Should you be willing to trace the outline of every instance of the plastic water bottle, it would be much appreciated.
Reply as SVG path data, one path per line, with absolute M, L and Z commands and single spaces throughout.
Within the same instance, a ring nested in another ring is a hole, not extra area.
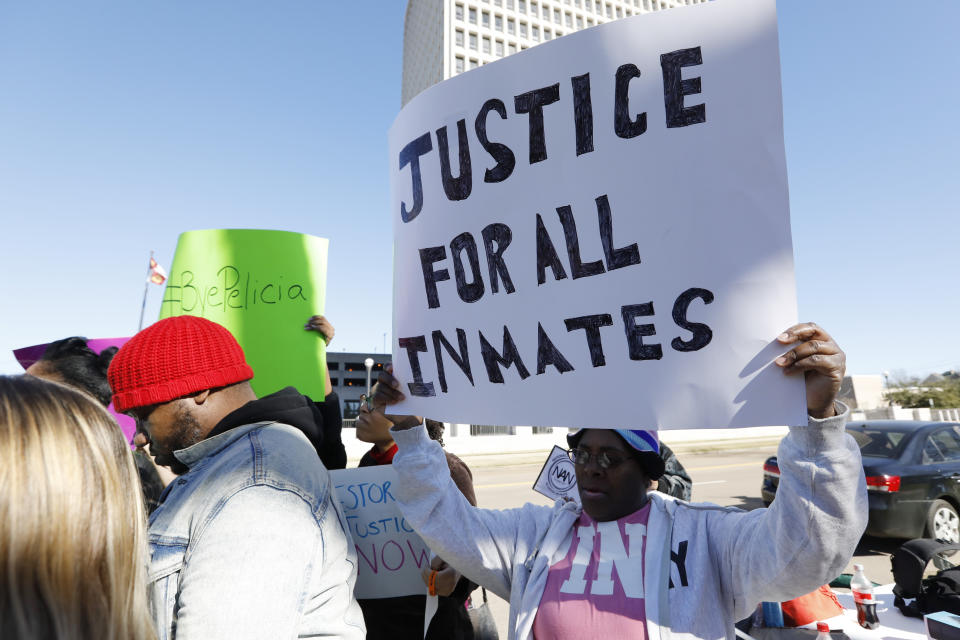
M 872 582 L 865 576 L 863 564 L 854 564 L 855 572 L 850 584 L 856 606 L 858 622 L 861 627 L 868 629 L 876 629 L 879 625 L 876 609 L 877 602 L 874 597 Z
M 818 634 L 816 640 L 832 640 L 829 632 L 830 630 L 828 624 L 823 622 L 817 622 L 817 628 Z

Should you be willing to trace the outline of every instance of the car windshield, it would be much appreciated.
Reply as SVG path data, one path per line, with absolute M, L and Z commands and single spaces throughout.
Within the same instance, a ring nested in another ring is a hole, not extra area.
M 860 429 L 847 429 L 860 447 L 861 455 L 886 458 L 898 458 L 906 443 L 908 432 L 904 431 L 872 429 L 868 427 Z

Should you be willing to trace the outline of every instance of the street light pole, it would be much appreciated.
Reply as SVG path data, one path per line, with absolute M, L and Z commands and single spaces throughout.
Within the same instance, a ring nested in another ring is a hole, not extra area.
M 366 393 L 368 397 L 371 392 L 371 373 L 374 362 L 373 358 L 367 357 L 364 362 L 366 369 Z

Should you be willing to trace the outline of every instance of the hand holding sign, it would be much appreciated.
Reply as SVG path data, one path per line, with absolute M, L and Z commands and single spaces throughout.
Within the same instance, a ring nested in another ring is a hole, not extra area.
M 787 373 L 804 371 L 808 412 L 814 418 L 825 418 L 835 415 L 834 403 L 839 392 L 845 371 L 845 354 L 828 333 L 814 323 L 796 324 L 776 338 L 782 344 L 791 344 L 799 341 L 800 345 L 776 359 L 775 363 Z
M 388 364 L 379 375 L 378 380 L 372 390 L 372 396 L 374 407 L 382 410 L 388 420 L 393 421 L 393 428 L 399 430 L 408 429 L 420 424 L 424 421 L 421 416 L 389 414 L 385 410 L 387 406 L 397 404 L 403 401 L 405 397 L 401 390 L 400 380 L 393 376 L 393 366 Z
M 305 330 L 317 332 L 322 336 L 327 346 L 331 343 L 335 333 L 334 327 L 324 315 L 315 315 L 310 317 L 304 327 Z
M 439 557 L 434 557 L 429 568 L 424 568 L 421 572 L 421 576 L 425 584 L 429 586 L 431 573 L 437 572 L 433 582 L 436 595 L 443 596 L 448 596 L 452 594 L 460 578 L 460 574 Z

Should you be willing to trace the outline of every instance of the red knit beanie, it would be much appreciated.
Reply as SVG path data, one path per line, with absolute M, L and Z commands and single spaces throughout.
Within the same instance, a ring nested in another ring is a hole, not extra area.
M 134 408 L 165 403 L 186 395 L 251 379 L 254 373 L 245 360 L 243 350 L 229 331 L 221 325 L 200 317 L 184 315 L 163 319 L 136 334 L 115 355 L 108 369 L 108 380 L 113 393 L 113 403 L 115 410 L 122 413 Z

